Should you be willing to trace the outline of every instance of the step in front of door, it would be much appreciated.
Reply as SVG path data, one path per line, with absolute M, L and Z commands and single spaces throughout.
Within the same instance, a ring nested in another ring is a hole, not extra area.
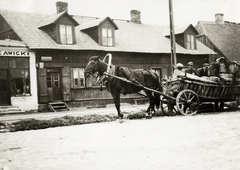
M 17 106 L 0 106 L 0 115 L 9 114 L 22 113 L 25 111 L 23 111 Z
M 65 102 L 51 102 L 53 103 L 49 103 L 48 105 L 51 111 L 56 112 L 65 111 L 69 111 L 70 110 L 68 106 Z

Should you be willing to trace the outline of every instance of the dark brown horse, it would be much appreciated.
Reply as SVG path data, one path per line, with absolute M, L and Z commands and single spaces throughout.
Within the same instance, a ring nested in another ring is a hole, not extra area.
M 90 58 L 90 60 L 85 69 L 85 74 L 86 78 L 93 74 L 98 73 L 98 76 L 103 78 L 106 83 L 106 86 L 113 98 L 118 114 L 119 118 L 123 118 L 123 114 L 121 113 L 120 106 L 120 95 L 121 93 L 126 94 L 138 93 L 142 90 L 144 90 L 149 100 L 150 103 L 147 111 L 150 117 L 153 111 L 154 113 L 155 111 L 155 105 L 157 110 L 158 108 L 159 110 L 160 100 L 160 96 L 158 93 L 154 93 L 143 89 L 142 86 L 150 88 L 156 90 L 160 90 L 160 85 L 159 80 L 157 74 L 149 70 L 139 69 L 130 69 L 126 67 L 116 67 L 112 64 L 109 70 L 108 68 L 108 64 L 101 60 L 100 60 L 99 56 L 94 56 Z M 122 80 L 118 78 L 117 77 L 125 78 L 125 79 L 129 80 L 134 83 L 133 84 Z M 115 76 L 104 76 L 104 72 L 108 72 Z

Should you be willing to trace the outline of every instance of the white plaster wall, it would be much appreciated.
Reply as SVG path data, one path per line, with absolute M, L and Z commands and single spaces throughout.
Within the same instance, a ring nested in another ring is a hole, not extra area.
M 24 111 L 37 110 L 38 108 L 37 84 L 37 75 L 35 63 L 36 63 L 36 59 L 35 52 L 31 51 L 30 52 L 30 62 L 29 60 L 30 67 L 30 87 L 31 94 L 30 96 L 12 97 L 11 98 L 11 103 L 13 106 L 17 106 L 22 110 Z

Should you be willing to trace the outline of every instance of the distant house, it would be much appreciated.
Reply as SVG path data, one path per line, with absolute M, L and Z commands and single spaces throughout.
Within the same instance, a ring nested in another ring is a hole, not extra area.
M 218 13 L 219 14 L 215 14 L 215 21 L 199 21 L 195 28 L 196 28 L 199 33 L 199 35 L 197 39 L 210 48 L 216 52 L 217 54 L 215 57 L 210 59 L 211 61 L 215 61 L 216 57 L 224 57 L 230 60 L 235 61 L 240 61 L 240 48 L 239 50 L 240 44 L 240 24 L 232 22 L 224 21 L 224 14 Z
M 151 69 L 158 73 L 160 78 L 171 75 L 171 62 L 170 39 L 163 35 L 161 26 L 145 24 L 141 23 L 140 11 L 134 10 L 131 11 L 131 20 L 124 21 L 111 19 L 110 17 L 100 18 L 93 17 L 73 16 L 68 14 L 68 4 L 64 2 L 57 2 L 57 14 L 49 15 L 0 10 L 0 49 L 1 53 L 0 58 L 0 74 L 3 69 L 2 76 L 11 87 L 3 90 L 8 93 L 8 97 L 0 100 L 0 104 L 16 105 L 24 109 L 38 109 L 35 107 L 44 106 L 50 102 L 57 101 L 62 101 L 66 102 L 71 106 L 86 106 L 86 105 L 103 103 L 107 100 L 112 98 L 105 88 L 103 92 L 99 91 L 99 85 L 94 81 L 84 78 L 84 69 L 90 57 L 94 55 L 99 55 L 102 59 L 106 54 L 111 53 L 113 57 L 112 63 L 117 66 L 126 66 L 132 68 L 136 68 Z M 216 53 L 200 42 L 196 40 L 197 31 L 190 25 L 185 32 L 177 37 L 176 49 L 178 62 L 185 64 L 190 60 L 194 62 L 196 66 L 200 66 L 210 58 L 208 57 Z M 27 51 L 26 55 L 18 55 L 20 50 L 14 47 L 14 43 L 20 44 L 21 49 Z M 137 95 L 122 96 L 123 99 L 131 99 L 137 97 Z M 189 30 L 193 35 L 188 40 L 188 35 L 184 36 Z M 3 55 L 5 51 L 11 51 L 7 55 Z M 29 99 L 32 103 L 30 106 Z M 11 41 L 11 45 L 7 44 Z

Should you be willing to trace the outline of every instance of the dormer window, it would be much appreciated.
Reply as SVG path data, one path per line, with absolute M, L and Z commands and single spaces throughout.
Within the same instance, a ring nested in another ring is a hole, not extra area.
M 194 35 L 186 34 L 186 38 L 187 36 L 186 41 L 186 48 L 192 50 L 196 49 L 195 48 L 195 39 Z
M 85 23 L 80 26 L 80 30 L 85 33 L 89 35 L 98 45 L 108 47 L 114 47 L 115 45 L 116 40 L 115 39 L 115 30 L 119 29 L 118 28 L 114 21 L 108 17 L 104 18 L 106 19 L 98 19 L 90 21 Z
M 56 43 L 66 45 L 66 44 L 70 45 L 72 44 L 76 44 L 75 29 L 75 27 L 79 25 L 77 21 L 71 16 L 66 12 L 68 11 L 64 11 L 62 12 L 57 14 L 44 20 L 42 20 L 38 26 L 38 28 L 46 32 Z
M 105 46 L 113 46 L 113 36 L 112 29 L 106 28 L 102 28 L 102 45 Z
M 60 34 L 60 43 L 63 44 L 73 44 L 73 39 L 72 26 L 70 25 L 60 25 L 60 30 L 59 28 Z

